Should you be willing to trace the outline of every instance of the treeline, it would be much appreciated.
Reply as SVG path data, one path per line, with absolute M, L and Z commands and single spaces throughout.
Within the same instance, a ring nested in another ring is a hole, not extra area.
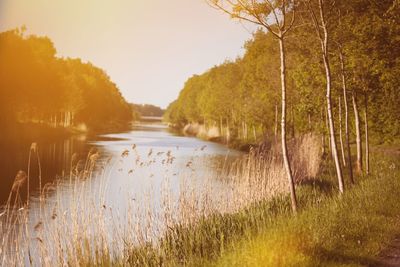
M 140 116 L 155 117 L 162 117 L 164 114 L 164 110 L 161 108 L 157 106 L 149 104 L 132 104 L 132 106 L 133 110 L 137 112 Z
M 398 2 L 389 0 L 379 1 L 357 0 L 353 1 L 322 1 L 325 18 L 328 22 L 329 66 L 331 70 L 332 90 L 332 104 L 337 136 L 345 127 L 345 108 L 343 94 L 344 87 L 348 103 L 349 129 L 354 135 L 359 131 L 357 138 L 369 128 L 363 127 L 368 122 L 371 137 L 377 142 L 391 142 L 400 136 L 400 37 L 400 14 Z M 281 121 L 281 97 L 280 54 L 278 42 L 271 32 L 260 28 L 245 45 L 245 53 L 243 57 L 219 65 L 202 74 L 191 77 L 186 83 L 177 100 L 168 107 L 165 118 L 174 125 L 181 128 L 190 123 L 197 123 L 212 127 L 218 127 L 221 135 L 232 141 L 237 140 L 248 142 L 258 141 L 278 135 Z M 297 18 L 291 30 L 285 38 L 287 71 L 286 79 L 287 89 L 286 101 L 287 107 L 287 130 L 290 137 L 311 131 L 322 134 L 328 139 L 328 125 L 326 99 L 326 71 L 321 53 L 321 43 L 315 29 L 315 23 L 321 23 L 317 4 L 307 1 L 312 6 L 308 6 L 300 1 L 297 5 Z M 243 8 L 238 3 L 237 12 L 232 17 L 240 17 Z M 272 25 L 272 30 L 278 29 L 278 25 Z
M 24 30 L 18 29 L 0 33 L 0 125 L 6 125 L 18 123 L 40 123 L 55 127 L 70 127 L 82 125 L 94 130 L 102 130 L 121 126 L 132 119 L 132 109 L 123 97 L 117 87 L 103 70 L 89 63 L 83 63 L 80 59 L 60 58 L 56 56 L 56 50 L 50 39 L 46 37 L 39 37 L 34 35 L 24 36 Z

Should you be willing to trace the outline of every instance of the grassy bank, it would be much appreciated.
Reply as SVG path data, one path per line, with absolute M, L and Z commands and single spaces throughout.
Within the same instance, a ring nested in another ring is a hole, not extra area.
M 367 177 L 359 178 L 357 184 L 351 187 L 343 196 L 339 197 L 328 166 L 320 178 L 310 183 L 304 183 L 299 188 L 299 196 L 302 209 L 296 217 L 291 215 L 289 201 L 279 196 L 271 201 L 263 201 L 248 208 L 232 214 L 216 215 L 203 219 L 194 227 L 177 227 L 170 229 L 158 248 L 144 247 L 130 251 L 128 261 L 130 265 L 145 266 L 156 266 L 160 265 L 173 266 L 180 265 L 197 266 L 358 266 L 374 264 L 380 251 L 388 245 L 393 238 L 400 233 L 400 204 L 398 200 L 400 193 L 400 169 L 395 159 L 387 159 L 374 162 L 374 173 Z
M 97 164 L 115 164 L 110 162 L 96 163 L 99 153 L 91 150 L 83 167 L 75 166 L 67 179 L 73 198 L 63 199 L 62 190 L 52 189 L 55 195 L 51 207 L 46 202 L 46 195 L 39 199 L 39 210 L 36 218 L 29 218 L 30 214 L 23 204 L 17 206 L 19 190 L 29 178 L 26 174 L 17 176 L 14 183 L 11 201 L 0 215 L 0 232 L 4 233 L 0 246 L 0 265 L 18 266 L 26 263 L 27 251 L 34 256 L 30 258 L 32 265 L 51 266 L 266 266 L 355 266 L 373 263 L 379 253 L 400 231 L 400 205 L 397 198 L 400 193 L 399 168 L 396 158 L 375 154 L 371 161 L 373 173 L 367 177 L 357 177 L 357 183 L 350 187 L 343 196 L 338 197 L 337 182 L 330 161 L 321 161 L 320 137 L 306 136 L 289 146 L 293 153 L 291 158 L 295 179 L 299 182 L 298 195 L 300 211 L 296 217 L 292 215 L 287 192 L 286 176 L 282 165 L 278 147 L 272 147 L 268 154 L 253 152 L 239 159 L 216 176 L 198 178 L 210 180 L 190 186 L 186 182 L 197 178 L 195 176 L 181 177 L 180 189 L 177 193 L 167 177 L 158 191 L 151 184 L 141 201 L 125 199 L 128 206 L 120 211 L 115 207 L 105 203 L 107 197 L 106 189 L 113 180 L 106 170 L 99 174 L 103 177 L 98 188 L 93 188 L 91 178 Z M 115 163 L 125 160 L 136 163 L 135 169 L 159 159 L 172 166 L 171 153 L 155 155 L 145 161 L 134 162 L 136 151 L 134 146 L 131 151 L 125 151 Z M 210 181 L 221 180 L 221 188 L 215 188 Z M 156 195 L 160 197 L 158 202 L 152 198 Z M 15 222 L 21 222 L 23 227 L 19 227 Z M 19 252 L 14 255 L 9 250 Z
M 357 266 L 374 264 L 380 251 L 395 237 L 400 233 L 400 205 L 398 197 L 400 193 L 399 167 L 394 162 L 386 161 L 379 161 L 373 175 L 364 178 L 360 183 L 350 190 L 342 197 L 335 197 L 327 199 L 318 204 L 307 207 L 296 217 L 284 215 L 278 216 L 276 222 L 267 226 L 257 234 L 241 240 L 229 251 L 223 254 L 213 265 L 224 266 Z

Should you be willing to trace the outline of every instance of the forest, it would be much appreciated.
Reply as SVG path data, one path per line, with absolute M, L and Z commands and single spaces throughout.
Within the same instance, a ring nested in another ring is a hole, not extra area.
M 311 131 L 328 136 L 328 109 L 326 103 L 326 62 L 330 70 L 331 96 L 335 134 L 338 140 L 343 138 L 347 116 L 351 142 L 365 134 L 368 125 L 370 139 L 376 143 L 394 142 L 400 135 L 400 69 L 399 65 L 400 45 L 400 15 L 398 1 L 377 1 L 357 0 L 348 1 L 324 1 L 323 21 L 320 17 L 317 1 L 297 1 L 296 5 L 286 9 L 287 25 L 295 7 L 297 12 L 293 25 L 282 39 L 285 43 L 287 95 L 286 93 L 287 127 L 288 135 L 294 137 Z M 279 23 L 272 25 L 262 25 L 244 45 L 244 55 L 234 60 L 229 60 L 187 80 L 177 100 L 170 104 L 164 118 L 177 127 L 181 128 L 190 123 L 198 123 L 210 127 L 218 127 L 221 136 L 225 136 L 225 141 L 257 142 L 277 136 L 280 131 L 281 115 L 281 100 L 280 51 L 275 32 L 279 32 L 280 28 Z M 215 7 L 231 14 L 232 18 L 247 21 L 262 15 L 256 13 L 251 14 L 252 5 L 243 6 L 239 3 L 230 10 L 228 4 L 222 6 L 223 1 L 208 1 Z M 321 41 L 324 50 L 321 54 Z M 327 37 L 325 46 L 323 39 Z
M 137 112 L 140 116 L 157 117 L 162 117 L 164 113 L 164 110 L 161 108 L 157 106 L 149 104 L 132 104 L 132 109 Z
M 113 127 L 121 127 L 132 119 L 133 114 L 130 106 L 121 94 L 116 84 L 112 82 L 106 72 L 90 63 L 84 63 L 80 59 L 62 58 L 58 57 L 56 49 L 50 39 L 46 37 L 40 37 L 33 35 L 25 36 L 23 28 L 0 33 L 0 112 L 7 115 L 0 117 L 0 126 L 31 123 L 57 128 L 75 128 L 95 130 L 103 130 Z

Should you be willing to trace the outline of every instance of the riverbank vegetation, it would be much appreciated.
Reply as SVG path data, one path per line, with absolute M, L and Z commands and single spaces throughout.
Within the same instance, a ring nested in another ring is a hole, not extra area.
M 204 237 L 186 235 L 187 231 L 207 220 L 207 218 L 239 213 L 257 203 L 269 201 L 276 197 L 285 196 L 287 191 L 279 146 L 274 145 L 267 151 L 255 151 L 231 163 L 223 162 L 215 176 L 204 177 L 187 167 L 188 171 L 178 177 L 172 174 L 170 169 L 174 166 L 174 156 L 171 152 L 165 153 L 152 153 L 151 149 L 146 158 L 139 157 L 135 146 L 123 152 L 120 158 L 103 160 L 98 150 L 92 148 L 85 162 L 72 160 L 70 173 L 54 183 L 44 185 L 39 182 L 39 195 L 27 196 L 28 202 L 22 200 L 21 192 L 32 184 L 32 174 L 29 170 L 41 161 L 37 144 L 32 144 L 28 172 L 18 171 L 6 205 L 0 214 L 0 232 L 2 236 L 0 247 L 0 262 L 4 265 L 21 265 L 25 261 L 31 261 L 33 265 L 65 265 L 104 264 L 104 260 L 110 261 L 109 264 L 128 262 L 133 265 L 152 264 L 154 259 L 146 252 L 163 253 L 156 256 L 156 260 L 169 260 L 183 253 L 187 256 L 192 249 L 202 249 L 210 251 L 214 248 L 201 242 L 220 243 L 211 234 L 207 240 L 202 240 L 209 232 L 200 233 Z M 108 191 L 114 181 L 112 169 L 120 168 L 121 161 L 129 162 L 130 168 L 118 170 L 128 176 L 145 168 L 149 168 L 158 161 L 163 163 L 167 175 L 161 185 L 150 184 L 142 188 L 144 195 L 127 196 L 123 206 L 114 206 L 107 197 Z M 319 171 L 322 157 L 318 139 L 310 135 L 290 144 L 291 151 L 297 151 L 290 160 L 296 172 L 296 180 L 300 182 L 315 178 Z M 225 227 L 238 228 L 244 227 L 239 224 Z M 207 229 L 212 230 L 214 226 L 207 223 Z M 285 205 L 286 201 L 280 201 Z
M 32 35 L 26 36 L 23 28 L 0 33 L 0 114 L 0 125 L 12 130 L 14 124 L 23 123 L 31 123 L 58 128 L 74 128 L 80 131 L 84 131 L 88 129 L 101 130 L 112 128 L 117 128 L 131 121 L 133 116 L 131 108 L 121 94 L 118 88 L 104 71 L 90 63 L 84 63 L 79 59 L 63 58 L 57 57 L 57 52 L 50 38 Z
M 199 128 L 203 136 L 229 143 L 258 143 L 279 138 L 282 144 L 282 153 L 290 190 L 293 213 L 297 208 L 295 186 L 287 150 L 287 137 L 294 138 L 310 132 L 321 135 L 324 149 L 332 156 L 340 193 L 344 192 L 344 170 L 349 171 L 348 179 L 354 184 L 353 166 L 357 175 L 370 172 L 369 147 L 371 138 L 377 143 L 394 142 L 400 135 L 399 102 L 399 37 L 400 33 L 398 1 L 389 0 L 378 3 L 364 0 L 352 1 L 309 0 L 301 1 L 275 1 L 271 0 L 249 1 L 208 0 L 208 4 L 235 19 L 255 24 L 261 27 L 245 45 L 245 55 L 233 61 L 228 61 L 200 75 L 195 75 L 187 81 L 177 100 L 168 107 L 165 117 L 171 124 L 187 133 L 187 129 Z M 353 165 L 350 144 L 356 142 L 357 157 Z M 365 137 L 365 149 L 361 146 Z
M 398 158 L 374 152 L 371 175 L 358 177 L 356 184 L 343 195 L 337 195 L 338 189 L 332 162 L 322 160 L 320 138 L 308 136 L 294 143 L 289 142 L 290 159 L 297 187 L 299 210 L 297 216 L 293 216 L 288 195 L 287 181 L 279 144 L 273 145 L 269 151 L 254 151 L 233 163 L 224 165 L 219 175 L 212 177 L 199 177 L 202 183 L 190 184 L 186 181 L 197 179 L 194 174 L 181 178 L 179 193 L 170 183 L 172 177 L 166 179 L 158 192 L 152 185 L 143 189 L 143 197 L 127 198 L 126 207 L 121 210 L 107 201 L 107 189 L 113 180 L 107 167 L 117 168 L 120 161 L 134 162 L 136 147 L 123 152 L 120 159 L 100 161 L 100 152 L 94 149 L 89 152 L 86 162 L 72 162 L 72 170 L 68 176 L 55 183 L 40 186 L 43 193 L 28 203 L 21 202 L 19 195 L 31 177 L 23 171 L 18 172 L 7 204 L 0 214 L 0 230 L 2 234 L 0 250 L 0 260 L 3 265 L 20 265 L 29 264 L 47 266 L 61 265 L 82 266 L 238 266 L 361 266 L 375 263 L 380 252 L 399 232 L 399 204 L 397 198 L 400 190 Z M 163 154 L 154 154 L 133 164 L 132 168 L 136 170 L 164 159 L 166 171 L 172 164 L 173 153 Z M 37 162 L 37 144 L 31 146 L 31 162 Z M 216 188 L 212 186 L 211 180 L 220 180 L 223 186 Z M 99 185 L 92 184 L 93 177 L 101 177 Z
M 377 3 L 363 0 L 351 1 L 336 1 L 332 8 L 328 0 L 323 1 L 326 19 L 330 21 L 328 29 L 329 55 L 332 84 L 332 104 L 337 136 L 339 132 L 340 107 L 342 111 L 342 121 L 344 133 L 345 100 L 343 94 L 343 86 L 346 85 L 346 98 L 348 103 L 349 129 L 352 135 L 356 134 L 355 115 L 359 115 L 359 124 L 365 124 L 364 111 L 367 111 L 367 116 L 371 138 L 378 143 L 390 142 L 400 135 L 399 111 L 399 63 L 399 4 L 395 1 L 381 1 Z M 280 119 L 280 71 L 279 46 L 272 33 L 259 29 L 244 46 L 245 54 L 234 61 L 227 61 L 199 75 L 195 75 L 187 81 L 177 100 L 170 104 L 165 116 L 170 122 L 182 128 L 188 123 L 199 123 L 211 127 L 216 126 L 224 138 L 232 141 L 237 139 L 249 142 L 255 142 L 278 135 Z M 286 39 L 287 77 L 288 135 L 293 136 L 312 131 L 327 135 L 325 72 L 320 50 L 321 46 L 310 17 L 307 7 L 296 1 L 298 16 L 293 30 Z M 318 12 L 318 1 L 314 1 L 314 12 Z
M 165 111 L 161 108 L 157 106 L 149 104 L 132 104 L 132 108 L 141 116 L 148 117 L 162 117 Z
M 379 160 L 373 164 L 376 171 L 368 177 L 364 177 L 342 197 L 335 196 L 327 198 L 326 193 L 319 195 L 318 191 L 321 187 L 312 193 L 306 188 L 300 188 L 300 199 L 304 198 L 311 202 L 298 216 L 294 217 L 287 214 L 280 214 L 272 221 L 265 223 L 263 228 L 256 234 L 252 233 L 222 252 L 222 256 L 209 265 L 216 266 L 381 266 L 379 253 L 388 246 L 400 232 L 399 212 L 400 206 L 397 200 L 397 196 L 400 192 L 399 171 L 397 159 L 389 159 Z

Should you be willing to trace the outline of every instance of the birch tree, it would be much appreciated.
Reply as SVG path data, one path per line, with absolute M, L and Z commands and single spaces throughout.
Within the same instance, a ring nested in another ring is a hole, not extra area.
M 353 167 L 351 155 L 350 143 L 349 122 L 348 102 L 347 93 L 347 77 L 345 69 L 345 60 L 343 51 L 341 46 L 339 46 L 340 71 L 341 72 L 342 86 L 344 103 L 345 117 L 345 129 L 346 145 L 347 155 L 349 174 L 350 182 L 354 184 L 353 171 Z
M 325 71 L 326 81 L 326 95 L 327 113 L 329 130 L 331 153 L 334 161 L 338 182 L 340 194 L 344 192 L 344 187 L 343 176 L 339 158 L 336 140 L 335 132 L 335 128 L 333 116 L 332 97 L 331 98 L 332 90 L 332 81 L 331 68 L 329 56 L 330 40 L 330 32 L 327 24 L 326 7 L 325 7 L 327 0 L 317 0 L 316 8 L 311 0 L 304 0 L 306 6 L 311 18 L 317 37 L 320 42 L 321 48 L 321 52 Z
M 287 88 L 286 65 L 286 57 L 285 40 L 289 31 L 292 29 L 295 21 L 296 4 L 295 0 L 206 0 L 209 5 L 231 16 L 232 18 L 256 24 L 264 28 L 274 36 L 278 40 L 280 53 L 280 66 L 281 88 L 281 139 L 283 160 L 289 185 L 292 209 L 295 214 L 297 210 L 297 201 L 294 181 L 288 155 L 286 136 L 286 121 L 287 107 L 286 96 Z

